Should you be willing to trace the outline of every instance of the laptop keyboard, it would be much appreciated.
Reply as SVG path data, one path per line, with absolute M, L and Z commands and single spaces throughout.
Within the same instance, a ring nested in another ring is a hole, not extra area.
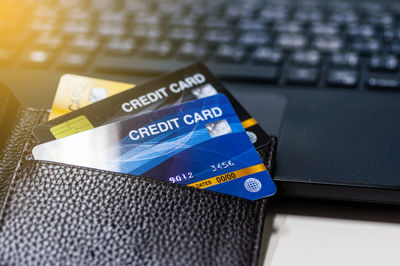
M 400 4 L 394 3 L 386 5 L 375 2 L 325 1 L 288 1 L 238 0 L 214 1 L 188 0 L 136 1 L 122 0 L 118 1 L 100 0 L 87 1 L 77 0 L 42 1 L 21 0 L 7 1 L 1 4 L 0 17 L 0 67 L 22 67 L 43 69 L 56 68 L 67 71 L 84 71 L 91 69 L 102 72 L 159 74 L 198 60 L 203 61 L 223 78 L 232 80 L 259 81 L 278 85 L 314 87 L 323 89 L 400 90 L 399 67 L 400 45 Z

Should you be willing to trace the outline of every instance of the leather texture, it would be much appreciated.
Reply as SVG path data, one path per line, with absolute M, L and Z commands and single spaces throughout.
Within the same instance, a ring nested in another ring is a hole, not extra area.
M 32 128 L 37 124 L 42 122 L 48 114 L 42 110 L 37 110 L 21 107 L 16 112 L 15 119 L 10 126 L 10 133 L 4 142 L 4 146 L 0 151 L 0 214 L 6 197 L 7 196 L 7 192 L 12 181 L 16 175 L 16 170 L 23 158 L 31 156 L 31 149 L 33 146 L 35 141 L 31 133 Z
M 171 184 L 134 176 L 49 162 L 33 161 L 31 157 L 31 149 L 36 144 L 31 134 L 32 127 L 46 119 L 47 111 L 20 108 L 12 132 L 0 156 L 1 201 L 0 226 L 0 265 L 257 265 L 267 202 L 267 200 L 250 201 L 214 192 Z M 276 138 L 272 137 L 270 142 L 258 152 L 271 172 L 276 146 Z

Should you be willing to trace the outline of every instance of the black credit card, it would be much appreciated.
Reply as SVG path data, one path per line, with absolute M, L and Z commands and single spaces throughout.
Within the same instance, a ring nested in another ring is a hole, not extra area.
M 170 73 L 138 86 L 89 105 L 82 108 L 49 121 L 34 128 L 33 133 L 39 143 L 43 143 L 71 135 L 107 124 L 131 116 L 146 112 L 150 112 L 164 107 L 174 105 L 193 100 L 210 96 L 221 93 L 226 95 L 234 108 L 247 133 L 256 149 L 268 143 L 270 138 L 254 119 L 223 85 L 210 71 L 206 66 L 201 63 L 196 63 Z

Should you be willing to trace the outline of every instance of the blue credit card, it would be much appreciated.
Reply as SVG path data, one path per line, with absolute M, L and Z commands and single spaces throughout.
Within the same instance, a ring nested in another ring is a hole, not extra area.
M 33 155 L 36 160 L 46 160 L 107 170 L 157 179 L 164 181 L 205 189 L 253 200 L 259 199 L 272 195 L 276 192 L 276 188 L 271 178 L 228 99 L 224 94 L 212 96 L 155 111 L 105 125 L 67 137 L 36 146 L 33 150 Z

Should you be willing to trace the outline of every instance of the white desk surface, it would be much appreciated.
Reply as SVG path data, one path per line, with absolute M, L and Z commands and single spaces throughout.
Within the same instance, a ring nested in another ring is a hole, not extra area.
M 265 266 L 361 266 L 400 266 L 400 207 L 391 206 L 354 204 L 339 202 L 330 202 L 314 200 L 274 200 L 269 203 L 268 212 L 265 222 L 262 248 L 260 254 L 260 265 Z

